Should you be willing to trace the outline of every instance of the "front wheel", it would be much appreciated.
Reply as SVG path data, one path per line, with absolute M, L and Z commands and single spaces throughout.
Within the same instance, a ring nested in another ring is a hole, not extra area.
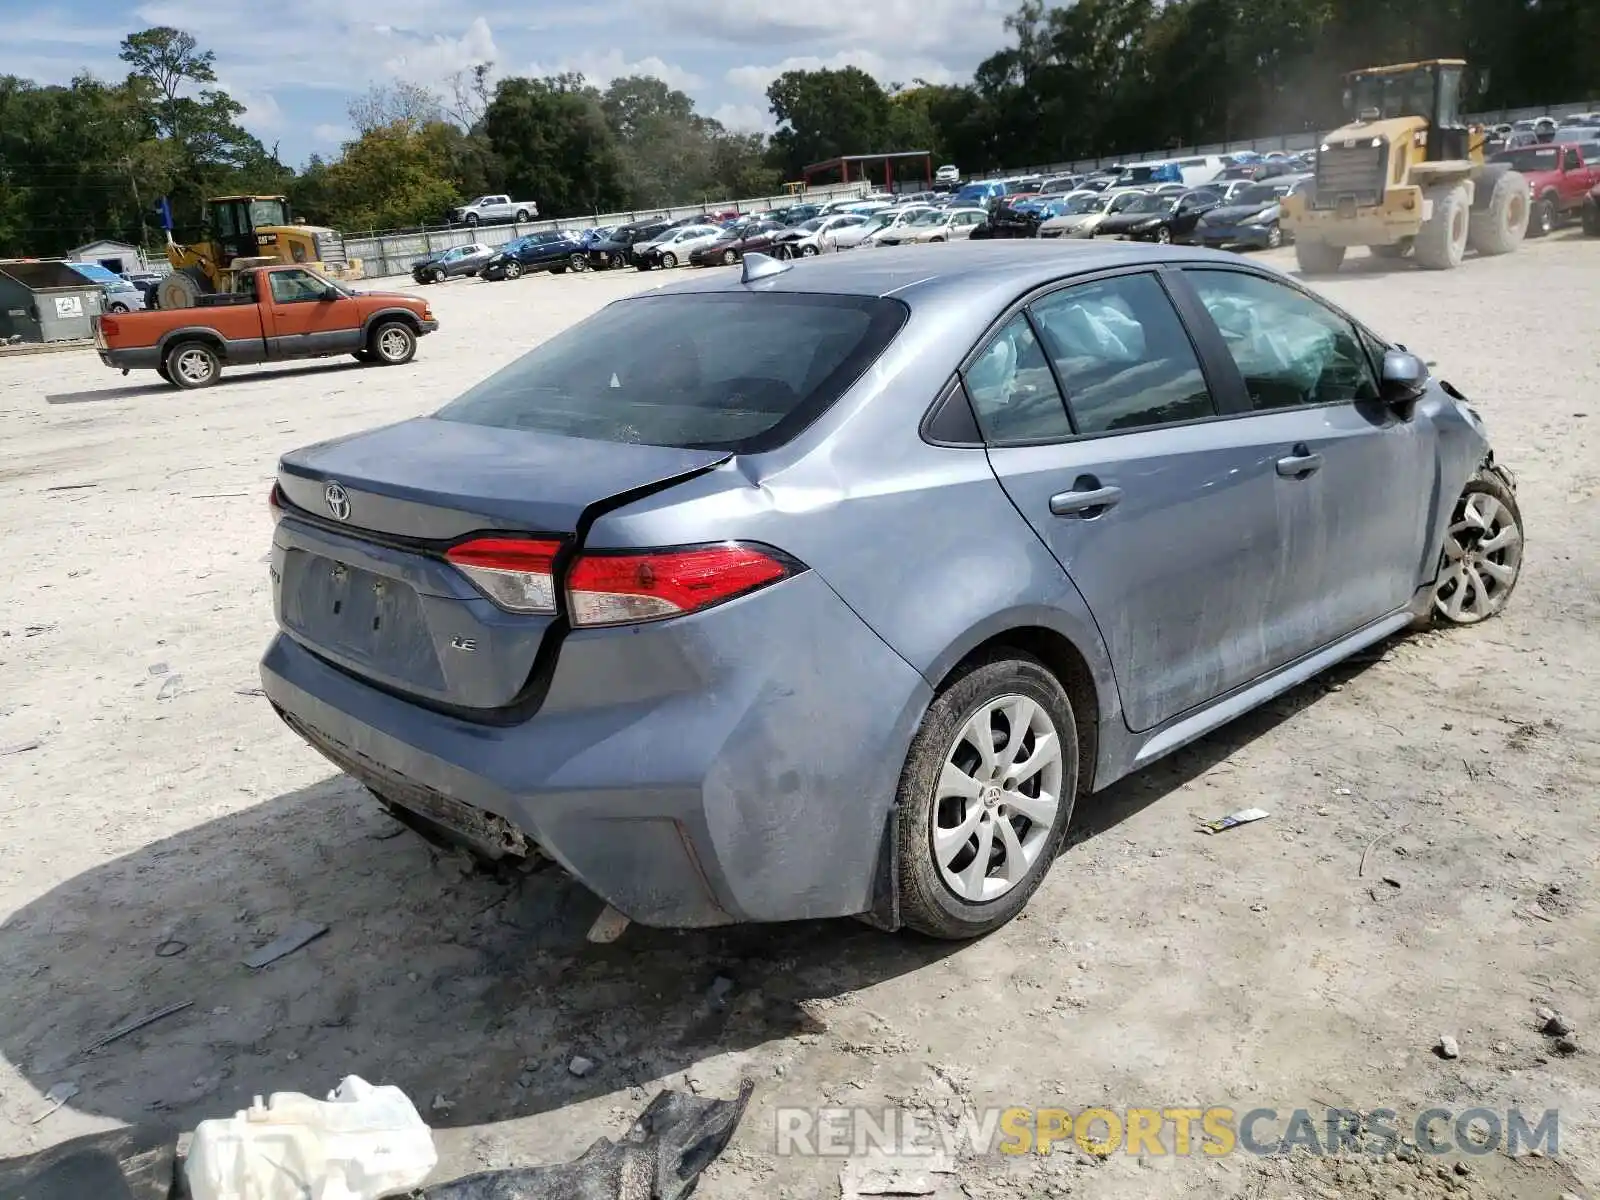
M 1265 244 L 1267 249 L 1276 249 L 1282 246 L 1283 242 L 1283 236 L 1281 228 L 1278 224 L 1274 224 L 1269 227 L 1267 231 Z
M 408 325 L 398 321 L 390 321 L 382 324 L 372 331 L 370 339 L 370 348 L 377 362 L 382 365 L 401 365 L 409 362 L 414 356 L 417 346 L 417 336 Z
M 1156 232 L 1154 240 L 1159 244 L 1165 245 L 1172 243 L 1172 234 L 1170 229 L 1164 226 L 1159 228 Z
M 811 257 L 819 255 L 819 247 L 809 244 L 802 247 L 800 252 L 802 257 Z
M 1345 256 L 1345 247 L 1326 243 L 1296 239 L 1296 255 L 1297 263 L 1302 273 L 1308 275 L 1331 274 L 1337 272 Z
M 1433 595 L 1434 614 L 1452 625 L 1476 624 L 1502 612 L 1518 581 L 1522 561 L 1523 523 L 1514 491 L 1496 471 L 1484 468 L 1468 482 L 1457 503 L 1446 536 L 1440 573 Z
M 660 262 L 661 266 L 666 269 L 670 269 L 675 268 L 678 264 L 678 260 L 675 254 L 669 251 L 662 254 Z
M 737 253 L 731 249 L 723 251 L 722 258 L 723 265 L 732 265 L 736 263 L 738 259 Z
M 113 314 L 124 314 L 130 312 L 129 308 L 125 303 L 119 302 L 113 302 L 109 307 L 108 311 Z
M 1058 852 L 1071 816 L 1078 782 L 1078 745 L 1071 703 L 1057 678 L 1037 660 L 1013 651 L 976 662 L 946 686 L 933 701 L 912 744 L 899 784 L 899 879 L 902 917 L 906 926 L 936 938 L 965 939 L 987 934 L 1016 916 L 1039 885 Z
M 446 271 L 442 268 L 435 268 L 432 272 L 432 278 L 434 283 L 441 284 L 448 278 Z
M 465 223 L 470 227 L 476 227 L 479 223 L 479 217 L 474 213 L 469 213 L 465 219 Z
M 523 273 L 523 268 L 519 261 L 512 259 L 506 262 L 503 273 L 506 280 L 513 280 L 519 278 Z

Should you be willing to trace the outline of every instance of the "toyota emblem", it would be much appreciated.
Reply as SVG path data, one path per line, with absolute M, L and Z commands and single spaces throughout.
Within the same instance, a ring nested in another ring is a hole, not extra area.
M 334 518 L 340 521 L 346 521 L 350 518 L 351 508 L 349 498 L 344 488 L 336 482 L 331 482 L 326 485 L 324 495 L 325 501 L 330 512 Z

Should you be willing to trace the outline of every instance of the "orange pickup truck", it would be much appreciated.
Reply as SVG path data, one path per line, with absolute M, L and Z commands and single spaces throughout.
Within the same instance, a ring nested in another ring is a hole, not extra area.
M 355 291 L 301 266 L 286 265 L 260 268 L 239 274 L 236 292 L 202 296 L 197 307 L 163 309 L 94 317 L 94 338 L 102 362 L 125 373 L 132 369 L 154 369 L 168 382 L 185 390 L 215 384 L 224 365 L 247 364 L 349 353 L 362 362 L 393 366 L 411 361 L 419 338 L 439 326 L 426 300 L 400 293 Z

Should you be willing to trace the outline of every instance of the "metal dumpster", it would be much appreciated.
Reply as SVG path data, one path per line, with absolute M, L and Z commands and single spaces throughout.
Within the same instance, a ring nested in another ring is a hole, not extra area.
M 92 335 L 91 318 L 103 310 L 104 293 L 101 287 L 69 268 L 64 262 L 53 260 L 0 260 L 0 339 L 9 340 L 18 336 L 25 342 L 48 342 L 87 339 Z

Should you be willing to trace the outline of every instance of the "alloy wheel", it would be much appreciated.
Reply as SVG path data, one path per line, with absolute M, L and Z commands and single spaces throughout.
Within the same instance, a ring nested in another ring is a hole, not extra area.
M 522 273 L 522 268 L 519 261 L 512 259 L 507 262 L 504 271 L 506 279 L 517 279 Z
M 401 329 L 391 327 L 383 332 L 378 341 L 378 350 L 383 357 L 391 361 L 398 361 L 404 358 L 409 348 L 409 341 L 405 333 Z
M 1523 539 L 1517 518 L 1503 501 L 1486 491 L 1468 489 L 1458 504 L 1444 542 L 1445 565 L 1434 593 L 1435 609 L 1448 620 L 1457 624 L 1474 624 L 1493 616 L 1503 608 L 1520 571 Z
M 931 849 L 943 883 L 958 897 L 972 903 L 985 903 L 1003 896 L 1027 877 L 1051 835 L 1060 803 L 1063 766 L 1060 738 L 1047 711 L 1031 697 L 1010 693 L 984 703 L 965 723 L 948 753 L 933 795 L 934 812 L 930 827 Z
M 203 384 L 209 380 L 213 372 L 212 358 L 202 349 L 187 349 L 177 355 L 172 368 L 185 382 L 196 385 Z

